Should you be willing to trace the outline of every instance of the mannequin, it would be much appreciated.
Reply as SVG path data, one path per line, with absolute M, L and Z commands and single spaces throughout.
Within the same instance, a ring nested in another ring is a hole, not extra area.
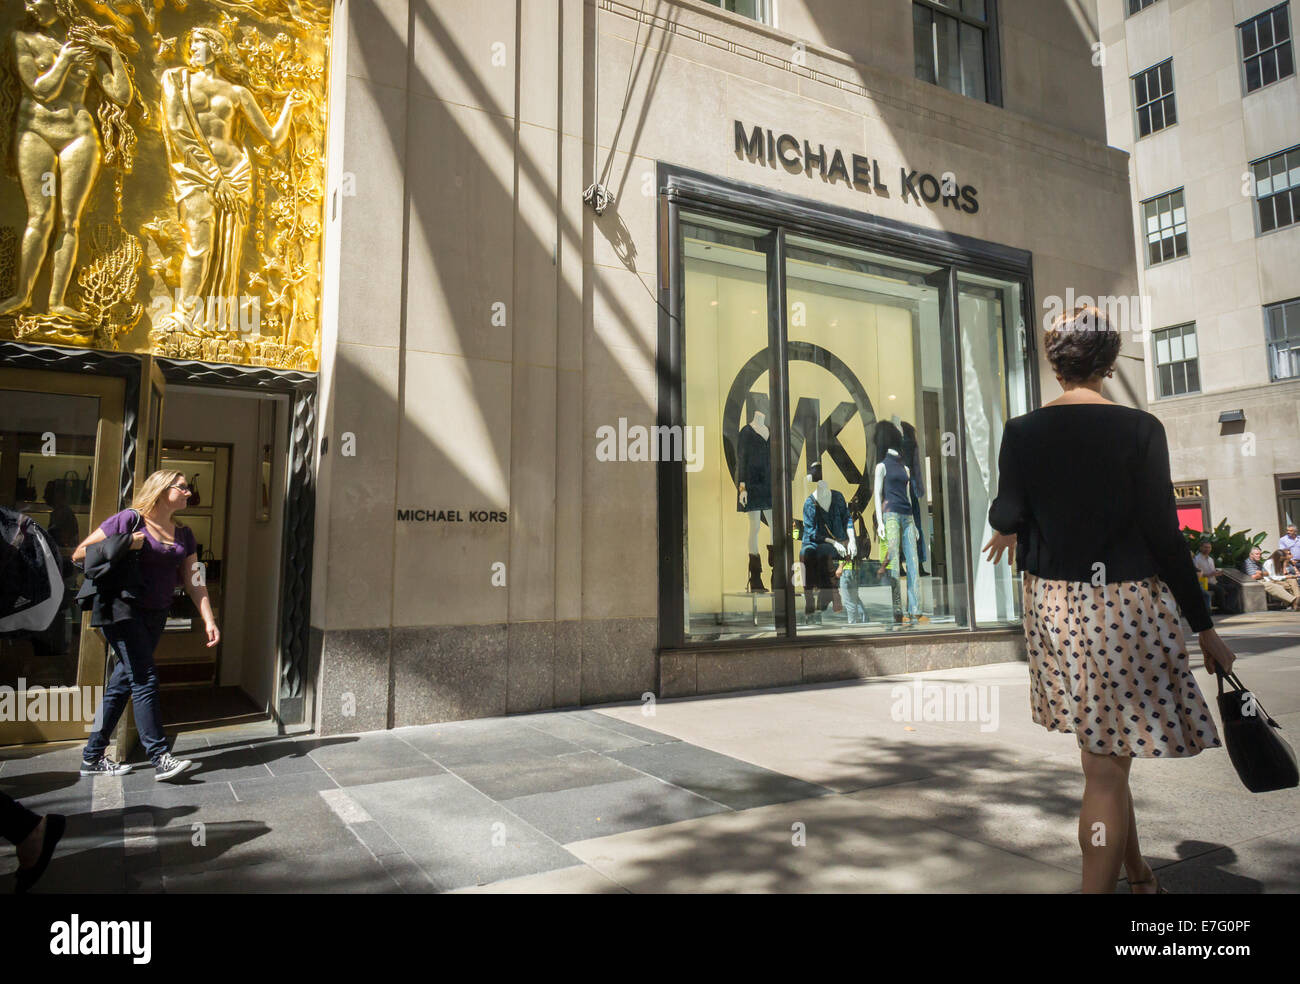
M 804 518 L 800 556 L 805 566 L 805 624 L 821 624 L 821 614 L 829 602 L 834 585 L 831 571 L 840 559 L 852 558 L 856 553 L 856 539 L 846 500 L 841 492 L 831 489 L 823 477 L 821 463 L 814 462 L 806 479 L 815 486 L 805 501 L 803 511 Z
M 772 499 L 769 444 L 770 433 L 764 412 L 755 411 L 749 424 L 741 429 L 737 443 L 736 477 L 737 481 L 737 511 L 746 513 L 749 521 L 747 590 L 753 592 L 764 592 L 758 542 L 761 523 L 765 521 L 771 526 Z M 784 587 L 784 576 L 774 564 L 773 546 L 768 544 L 768 560 L 772 571 L 773 591 Z
M 900 426 L 902 433 L 901 457 L 905 465 L 909 468 L 914 479 L 911 492 L 912 512 L 917 531 L 918 569 L 922 577 L 928 573 L 925 568 L 928 549 L 928 538 L 926 534 L 926 525 L 922 520 L 922 508 L 921 501 L 926 494 L 924 479 L 924 472 L 921 466 L 923 458 L 916 429 L 911 423 L 903 421 Z
M 895 624 L 909 625 L 929 623 L 929 617 L 921 613 L 919 591 L 920 572 L 916 552 L 917 530 L 913 515 L 913 497 L 915 493 L 915 480 L 901 453 L 903 438 L 899 427 L 885 421 L 877 427 L 877 446 L 883 449 L 874 473 L 873 482 L 877 537 L 887 544 Z M 899 585 L 900 550 L 905 554 L 908 612 L 902 613 Z

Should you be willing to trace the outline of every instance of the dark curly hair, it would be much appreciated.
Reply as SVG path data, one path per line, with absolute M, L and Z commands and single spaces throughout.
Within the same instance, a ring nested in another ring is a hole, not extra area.
M 1044 347 L 1046 356 L 1056 373 L 1067 383 L 1083 383 L 1103 374 L 1109 375 L 1120 351 L 1120 335 L 1099 309 L 1093 306 L 1081 305 L 1071 312 L 1064 312 L 1056 317 L 1045 333 Z

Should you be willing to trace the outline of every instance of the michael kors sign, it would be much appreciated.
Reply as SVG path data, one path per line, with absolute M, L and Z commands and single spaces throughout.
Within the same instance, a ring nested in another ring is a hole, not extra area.
M 817 174 L 830 183 L 841 181 L 856 190 L 886 197 L 890 194 L 889 186 L 882 181 L 879 161 L 856 153 L 845 154 L 841 149 L 798 139 L 792 134 L 775 132 L 757 125 L 748 130 L 740 120 L 734 120 L 735 154 L 751 162 L 774 168 L 781 167 L 791 173 Z M 942 206 L 969 214 L 978 213 L 977 189 L 970 184 L 960 185 L 952 171 L 936 175 L 909 169 L 904 166 L 899 168 L 899 183 L 902 203 L 912 201 L 933 205 L 942 201 Z

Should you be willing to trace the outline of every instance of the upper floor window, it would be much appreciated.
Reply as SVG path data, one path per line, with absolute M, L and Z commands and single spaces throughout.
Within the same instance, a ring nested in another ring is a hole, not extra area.
M 1255 184 L 1258 222 L 1260 234 L 1293 224 L 1300 220 L 1300 147 L 1295 147 L 1257 162 L 1251 162 Z
M 1145 233 L 1148 251 L 1147 262 L 1152 265 L 1183 256 L 1188 253 L 1187 226 L 1183 189 L 1175 191 L 1142 202 Z
M 1250 93 L 1281 79 L 1291 76 L 1295 72 L 1287 3 L 1283 4 L 1238 25 L 1246 91 Z
M 1172 58 L 1131 77 L 1133 83 L 1139 138 L 1160 130 L 1177 122 L 1174 95 Z
M 1275 381 L 1300 377 L 1300 298 L 1264 307 L 1266 321 L 1271 381 Z
M 976 99 L 997 104 L 1000 100 L 996 53 L 996 21 L 995 0 L 913 0 L 915 76 L 919 79 Z
M 1200 392 L 1195 324 L 1188 324 L 1153 332 L 1156 374 L 1159 396 L 1166 397 Z
M 1154 4 L 1157 0 L 1127 0 L 1127 11 L 1130 16 L 1139 12 Z
M 772 24 L 771 14 L 772 0 L 704 0 L 706 2 L 724 9 L 750 18 L 765 24 Z

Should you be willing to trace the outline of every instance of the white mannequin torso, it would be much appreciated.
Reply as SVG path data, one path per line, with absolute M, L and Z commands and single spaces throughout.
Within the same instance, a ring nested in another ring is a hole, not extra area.
M 765 415 L 761 412 L 756 411 L 753 416 L 750 425 L 757 434 L 765 440 L 770 440 L 770 432 L 765 422 Z

